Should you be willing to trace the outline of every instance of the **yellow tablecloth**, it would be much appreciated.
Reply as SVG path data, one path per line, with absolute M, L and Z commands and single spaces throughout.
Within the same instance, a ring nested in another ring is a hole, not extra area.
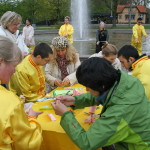
M 39 114 L 38 120 L 41 125 L 43 132 L 43 142 L 41 146 L 41 150 L 79 150 L 79 149 L 71 140 L 60 125 L 60 121 L 61 117 L 55 114 L 54 110 L 53 109 L 51 110 L 45 110 L 43 111 L 44 113 L 40 115 Z M 89 112 L 89 107 L 87 107 L 87 108 L 75 110 L 75 117 L 83 128 L 87 131 L 90 126 L 89 124 L 84 123 L 84 121 L 88 115 L 83 112 Z M 49 101 L 45 101 L 43 102 L 38 102 L 36 103 L 32 106 L 35 111 L 39 111 L 42 106 L 47 106 L 51 107 L 51 102 Z M 53 114 L 56 119 L 56 121 L 51 121 L 47 114 L 47 111 L 49 114 Z M 79 84 L 77 84 L 71 87 L 81 87 L 86 91 L 85 87 Z M 100 113 L 102 108 L 96 110 L 96 114 L 98 114 Z M 54 90 L 61 90 L 64 88 L 58 88 Z M 53 91 L 50 93 L 51 94 Z

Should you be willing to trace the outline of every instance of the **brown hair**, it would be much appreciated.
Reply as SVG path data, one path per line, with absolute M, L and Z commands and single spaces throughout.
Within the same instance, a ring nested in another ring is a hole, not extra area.
M 117 55 L 118 51 L 118 50 L 115 45 L 109 44 L 104 44 L 104 46 L 102 48 L 102 54 L 106 56 L 106 57 L 110 55 Z

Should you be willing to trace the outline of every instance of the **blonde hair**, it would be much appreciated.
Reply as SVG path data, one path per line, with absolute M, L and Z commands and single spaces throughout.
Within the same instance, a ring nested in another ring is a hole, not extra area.
M 115 45 L 109 44 L 105 44 L 102 48 L 102 54 L 106 56 L 106 57 L 110 55 L 117 55 L 118 51 L 118 50 Z
M 101 28 L 101 26 L 103 23 L 105 27 L 105 24 L 102 20 L 99 25 Z
M 68 19 L 70 22 L 70 17 L 68 16 L 66 16 L 65 19 Z
M 5 12 L 2 16 L 0 21 L 3 28 L 5 28 L 5 29 L 14 22 L 17 21 L 18 23 L 22 23 L 21 22 L 22 19 L 20 15 L 16 13 L 11 11 L 6 11 L 8 12 Z
M 51 47 L 53 51 L 53 57 L 51 61 L 52 65 L 56 65 L 57 61 L 56 63 L 57 54 L 56 49 L 65 49 L 66 47 L 66 58 L 69 62 L 70 64 L 72 63 L 76 63 L 77 61 L 77 53 L 78 53 L 75 48 L 71 45 L 67 38 L 66 38 L 62 36 L 59 36 L 57 37 L 52 40 L 52 44 Z
M 21 51 L 15 43 L 8 38 L 3 36 L 0 36 L 0 58 L 3 58 L 5 62 L 11 62 L 18 61 L 18 63 L 21 62 L 21 61 L 23 58 L 22 52 Z

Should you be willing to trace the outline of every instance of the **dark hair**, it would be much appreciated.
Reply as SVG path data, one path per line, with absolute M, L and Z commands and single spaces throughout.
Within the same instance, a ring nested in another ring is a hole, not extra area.
M 34 50 L 33 55 L 35 57 L 38 55 L 40 55 L 42 59 L 45 58 L 49 57 L 49 54 L 53 54 L 53 52 L 51 48 L 48 44 L 44 43 L 41 43 L 37 45 Z
M 134 47 L 130 45 L 126 45 L 124 46 L 120 49 L 118 53 L 118 57 L 122 56 L 127 60 L 129 60 L 129 57 L 134 57 L 132 58 L 138 59 L 139 55 L 137 49 Z
M 25 19 L 28 20 L 30 23 L 31 25 L 31 19 L 27 18 Z
M 138 21 L 142 21 L 142 18 L 140 17 L 136 20 Z
M 119 74 L 112 66 L 110 62 L 103 58 L 95 57 L 93 57 L 88 59 L 83 62 L 82 63 L 78 68 L 76 74 L 77 79 L 79 83 L 96 91 L 100 92 L 100 95 L 107 90 L 111 88 L 114 84 L 116 80 L 119 80 Z

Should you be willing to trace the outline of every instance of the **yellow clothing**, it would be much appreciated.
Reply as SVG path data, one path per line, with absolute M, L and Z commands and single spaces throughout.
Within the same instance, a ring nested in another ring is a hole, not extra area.
M 30 117 L 30 120 L 27 116 L 24 111 L 22 100 L 18 98 L 15 94 L 10 91 L 9 91 L 0 85 L 0 101 L 1 105 L 0 110 L 0 149 L 3 150 L 39 150 L 42 140 L 42 133 L 41 128 L 39 124 L 36 120 L 36 119 Z
M 9 89 L 13 92 L 17 94 L 18 96 L 23 95 L 26 97 L 26 102 L 33 102 L 37 99 L 41 98 L 45 96 L 45 87 L 46 89 L 45 82 L 45 78 L 43 68 L 43 66 L 40 66 L 36 65 L 32 58 L 32 55 L 27 55 L 29 56 L 25 57 L 23 61 L 16 67 L 16 71 L 14 75 L 11 78 L 9 84 Z
M 61 35 L 65 37 L 66 34 L 68 34 L 67 38 L 72 45 L 73 45 L 73 34 L 74 30 L 72 25 L 68 24 L 65 24 L 61 26 L 59 30 L 59 35 Z
M 138 51 L 139 55 L 143 54 L 142 53 L 142 36 L 143 34 L 146 38 L 147 36 L 147 35 L 145 31 L 144 26 L 136 24 L 137 25 L 134 25 L 132 30 L 133 30 L 132 38 L 131 41 L 131 45 L 135 47 Z M 137 39 L 138 39 L 138 42 L 134 41 Z
M 145 89 L 145 92 L 149 100 L 150 100 L 150 60 L 148 59 L 148 55 L 147 57 L 146 55 L 142 57 L 132 64 L 132 66 L 133 70 L 132 75 L 136 77 L 140 80 L 143 85 Z

